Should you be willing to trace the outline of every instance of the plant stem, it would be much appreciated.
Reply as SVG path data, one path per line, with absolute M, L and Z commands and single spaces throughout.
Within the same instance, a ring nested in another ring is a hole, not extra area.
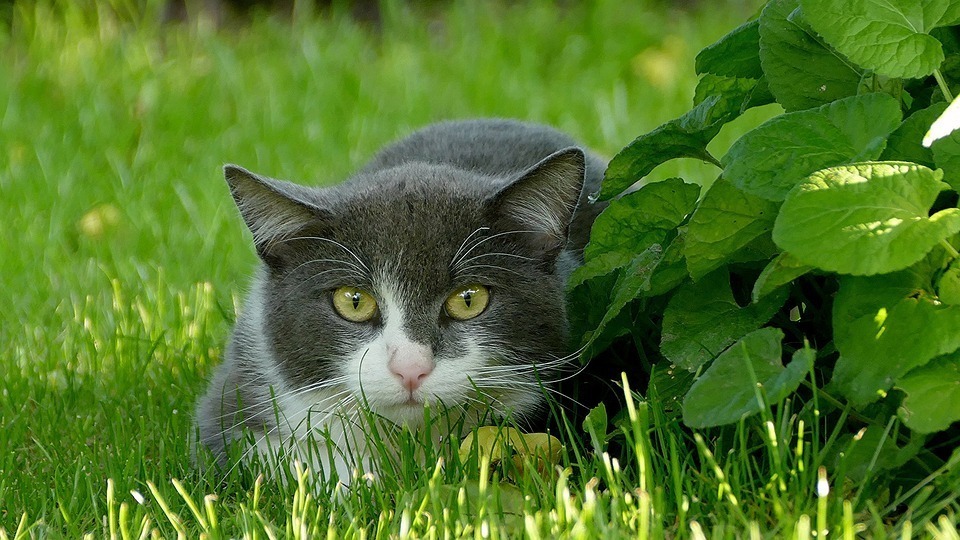
M 948 86 L 939 69 L 935 69 L 933 73 L 934 76 L 943 95 L 948 103 L 953 101 L 953 97 Z
M 952 245 L 943 238 L 940 242 L 941 246 L 955 259 L 960 258 L 960 252 Z

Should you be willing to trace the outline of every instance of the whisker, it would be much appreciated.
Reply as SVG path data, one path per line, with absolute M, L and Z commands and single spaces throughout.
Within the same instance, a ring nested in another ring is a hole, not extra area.
M 472 237 L 481 231 L 485 231 L 490 229 L 489 227 L 481 226 L 469 234 L 463 241 L 451 260 L 450 267 L 454 267 L 458 262 L 458 258 L 465 247 Z
M 466 264 L 470 262 L 484 257 L 495 256 L 511 257 L 529 261 L 537 260 L 534 258 L 525 256 L 517 254 L 502 252 L 489 252 L 487 253 L 482 253 L 461 261 L 458 264 L 458 266 Z
M 348 381 L 348 377 L 342 376 L 312 383 L 302 387 L 271 396 L 257 403 L 251 404 L 238 409 L 230 414 L 234 414 L 252 409 L 257 408 L 280 399 L 298 396 L 308 392 L 320 390 L 338 385 Z M 221 419 L 229 415 L 225 414 L 214 417 Z M 235 389 L 231 388 L 229 393 L 233 393 Z M 242 388 L 239 385 L 236 389 Z M 244 386 L 250 384 L 246 382 Z
M 569 366 L 573 367 L 575 358 L 563 358 L 542 362 L 528 362 L 518 361 L 512 364 L 502 364 L 483 366 L 473 368 L 474 371 L 489 373 L 509 372 L 514 371 L 522 372 L 537 369 L 542 369 L 546 368 L 553 369 L 562 369 Z
M 273 395 L 257 403 L 245 406 L 231 413 L 227 413 L 214 417 L 223 420 L 229 416 L 234 417 L 239 414 L 248 412 L 252 410 L 257 410 L 258 414 L 246 415 L 248 414 L 242 414 L 243 418 L 232 426 L 221 429 L 221 433 L 226 433 L 236 429 L 244 424 L 253 417 L 268 411 L 272 408 L 279 410 L 279 400 L 291 397 L 297 397 L 304 394 L 334 386 L 346 381 L 347 377 L 339 377 L 335 384 L 331 383 L 330 380 L 322 381 L 300 388 L 279 394 Z M 330 399 L 329 395 L 310 406 L 322 403 Z M 336 396 L 341 395 L 349 390 L 343 390 L 333 395 Z
M 277 473 L 290 456 L 285 454 L 292 451 L 297 458 L 305 457 L 300 444 L 305 441 L 307 436 L 312 435 L 314 430 L 309 412 L 315 407 L 327 401 L 339 400 L 344 394 L 348 394 L 347 402 L 349 402 L 349 390 L 345 390 L 322 399 L 318 402 L 293 412 L 293 416 L 299 416 L 306 412 L 308 414 L 293 427 L 284 411 L 279 411 L 278 416 L 283 413 L 283 421 L 278 421 L 277 426 L 265 433 L 250 449 L 255 449 L 259 443 L 274 433 L 279 431 L 285 424 L 290 430 L 290 440 L 279 442 L 281 452 L 276 452 L 274 456 L 267 456 L 268 459 L 275 458 L 273 474 Z M 317 411 L 322 415 L 319 423 L 324 423 L 338 411 L 339 407 L 334 407 L 323 411 Z M 298 437 L 296 432 L 306 426 L 303 437 Z M 249 452 L 249 449 L 240 460 L 244 460 Z M 310 456 L 309 446 L 305 455 Z M 304 427 L 304 422 L 308 423 Z
M 286 300 L 291 296 L 298 293 L 312 281 L 326 274 L 333 272 L 342 272 L 342 268 L 334 268 L 330 269 L 324 270 L 298 281 L 281 299 Z M 354 280 L 354 281 L 361 282 L 367 279 L 364 275 L 352 271 L 343 272 L 343 273 L 344 276 Z
M 318 412 L 320 416 L 317 420 L 312 419 L 310 414 L 313 409 L 314 405 L 302 409 L 294 415 L 307 414 L 293 429 L 291 433 L 290 448 L 295 450 L 299 457 L 307 461 L 315 449 L 318 454 L 316 464 L 320 465 L 320 446 L 322 442 L 322 427 L 326 427 L 329 434 L 329 426 L 332 418 L 345 408 L 349 406 L 353 398 L 349 390 L 344 390 L 321 401 L 337 399 L 339 404 L 328 409 Z M 335 442 L 330 438 L 326 444 L 333 443 L 336 450 L 342 457 L 346 457 Z M 278 472 L 283 464 L 278 462 L 274 469 L 274 473 Z M 298 431 L 302 432 L 301 436 L 296 435 Z M 329 471 L 324 471 L 325 475 L 329 475 Z M 316 475 L 320 471 L 313 471 Z M 342 401 L 339 399 L 346 395 Z M 311 439 L 314 444 L 309 444 Z M 318 440 L 317 434 L 321 436 Z
M 316 240 L 329 242 L 342 249 L 353 257 L 363 269 L 370 273 L 369 268 L 356 253 L 341 243 L 335 240 L 323 237 L 303 236 L 295 237 L 279 240 L 279 242 L 288 242 L 298 240 Z
M 474 243 L 460 258 L 463 259 L 479 246 L 490 240 L 507 235 L 515 234 L 535 233 L 539 231 L 531 230 L 517 230 L 515 231 L 507 231 L 487 236 Z M 454 270 L 459 266 L 459 262 L 457 265 L 454 265 Z
M 476 385 L 479 390 L 486 389 L 501 390 L 505 388 L 512 390 L 522 391 L 526 392 L 528 388 L 538 389 L 553 395 L 561 399 L 556 400 L 556 404 L 568 411 L 573 412 L 573 409 L 565 403 L 571 402 L 577 405 L 583 409 L 589 409 L 586 405 L 566 395 L 562 392 L 543 383 L 531 382 L 522 382 L 512 381 L 516 384 L 511 385 L 500 382 L 493 384 L 482 384 L 489 381 L 484 381 L 476 382 L 475 380 Z
M 521 272 L 513 269 L 506 268 L 501 266 L 493 265 L 483 265 L 475 264 L 470 266 L 461 267 L 457 269 L 458 273 L 463 274 L 467 274 L 471 270 L 482 268 L 487 268 L 499 270 L 512 273 L 518 275 L 525 275 Z
M 290 271 L 290 273 L 296 272 L 298 270 L 302 267 L 310 264 L 329 263 L 336 263 L 344 265 L 352 269 L 362 273 L 363 268 L 355 263 L 348 261 L 340 259 L 313 259 L 302 263 Z

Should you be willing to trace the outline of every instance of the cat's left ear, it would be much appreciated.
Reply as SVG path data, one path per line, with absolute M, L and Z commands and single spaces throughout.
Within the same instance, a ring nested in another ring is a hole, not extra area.
M 554 153 L 533 166 L 500 191 L 494 198 L 494 205 L 501 219 L 509 219 L 512 227 L 524 231 L 534 247 L 549 256 L 556 256 L 566 244 L 569 226 L 584 184 L 585 166 L 584 152 L 580 148 L 571 147 Z

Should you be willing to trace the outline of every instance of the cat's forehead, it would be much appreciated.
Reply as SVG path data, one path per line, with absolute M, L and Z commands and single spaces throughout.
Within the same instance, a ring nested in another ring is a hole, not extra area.
M 390 281 L 423 286 L 418 288 L 446 287 L 451 279 L 451 267 L 458 256 L 480 239 L 488 235 L 491 225 L 488 209 L 489 199 L 501 187 L 498 179 L 476 175 L 449 167 L 420 164 L 408 164 L 403 166 L 355 178 L 341 188 L 337 203 L 332 206 L 335 217 L 334 237 L 356 253 L 370 268 L 376 278 L 389 277 Z
M 373 243 L 387 251 L 393 246 L 405 246 L 405 251 L 428 251 L 433 252 L 456 249 L 465 236 L 480 227 L 488 226 L 489 216 L 486 210 L 489 198 L 498 190 L 497 180 L 448 167 L 422 164 L 410 164 L 352 179 L 350 183 L 350 194 L 344 198 L 338 208 L 338 228 L 354 236 L 356 240 Z
M 423 210 L 432 209 L 441 215 L 445 211 L 456 213 L 472 210 L 479 210 L 487 199 L 498 191 L 507 183 L 505 179 L 482 175 L 450 166 L 414 162 L 357 176 L 339 186 L 340 197 L 348 199 L 347 206 L 355 210 L 367 208 L 390 211 L 418 210 L 409 206 L 424 206 Z

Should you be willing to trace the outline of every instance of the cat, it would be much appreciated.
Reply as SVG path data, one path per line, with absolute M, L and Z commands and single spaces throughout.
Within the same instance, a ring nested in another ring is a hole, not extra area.
M 225 177 L 240 214 L 251 233 L 261 264 L 227 346 L 226 353 L 195 413 L 200 441 L 223 467 L 231 465 L 227 450 L 231 444 L 242 444 L 242 462 L 279 452 L 346 481 L 354 469 L 369 467 L 360 421 L 364 407 L 393 424 L 417 429 L 424 423 L 424 406 L 444 411 L 468 427 L 497 416 L 524 419 L 543 406 L 543 389 L 577 358 L 569 348 L 564 293 L 565 281 L 579 262 L 592 223 L 601 208 L 589 195 L 597 190 L 607 162 L 554 128 L 511 120 L 483 119 L 432 124 L 385 148 L 353 177 L 333 187 L 311 188 L 259 176 L 235 165 L 225 166 Z M 335 452 L 307 452 L 310 439 L 331 441 Z

